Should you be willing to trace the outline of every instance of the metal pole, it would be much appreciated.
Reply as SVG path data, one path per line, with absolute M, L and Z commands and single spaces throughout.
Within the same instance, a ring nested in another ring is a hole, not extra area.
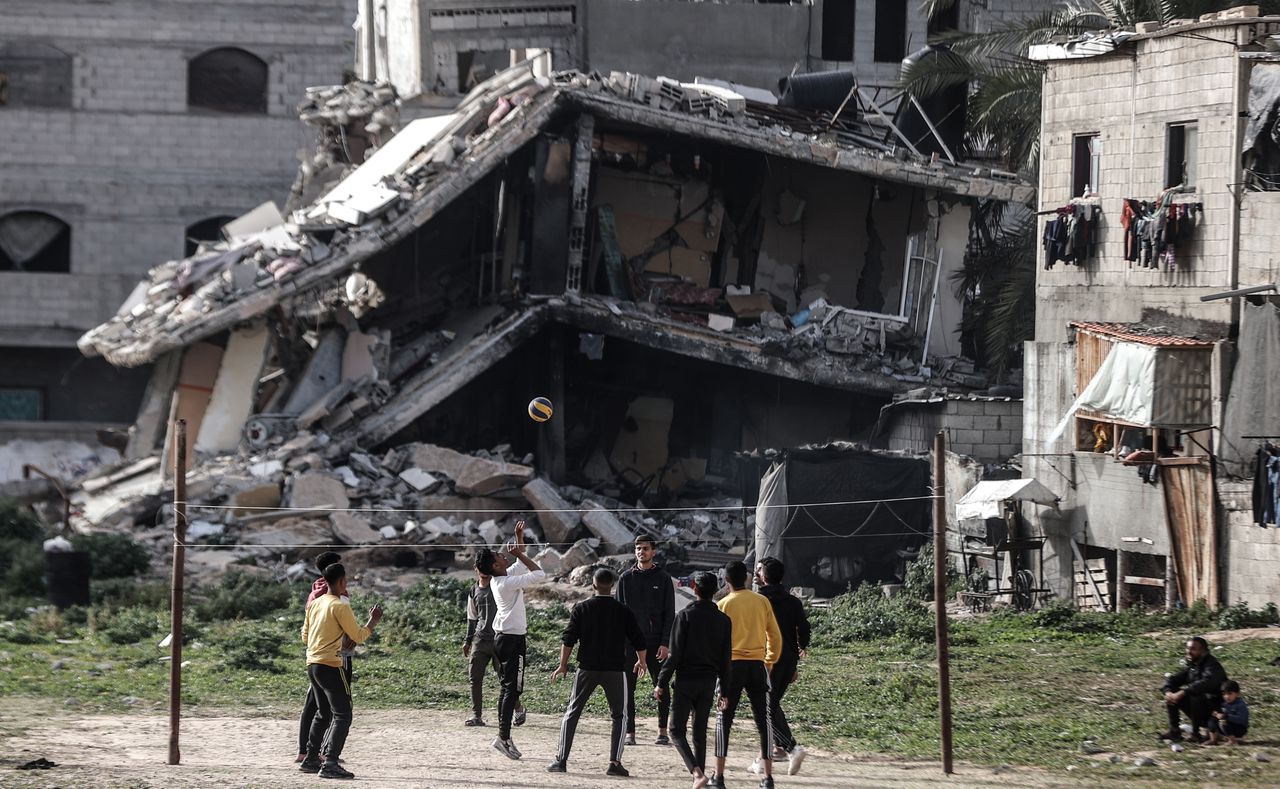
M 933 464 L 934 572 L 935 632 L 939 673 L 939 694 L 942 759 L 944 774 L 953 774 L 952 720 L 949 666 L 948 622 L 946 611 L 946 582 L 945 563 L 947 557 L 945 539 L 946 522 L 945 477 L 945 434 L 941 430 L 935 435 Z
M 186 451 L 187 445 L 186 420 L 180 419 L 175 422 L 176 439 L 174 443 L 174 544 L 171 589 L 170 680 L 168 764 L 175 765 L 180 763 L 179 734 L 181 706 L 181 677 L 183 626 L 183 606 L 186 520 L 187 516 L 186 497 Z

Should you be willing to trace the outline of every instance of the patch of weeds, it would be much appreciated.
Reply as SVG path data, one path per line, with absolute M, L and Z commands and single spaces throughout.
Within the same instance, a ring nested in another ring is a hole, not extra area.
M 908 641 L 932 643 L 935 634 L 933 616 L 920 601 L 907 594 L 887 598 L 877 586 L 863 585 L 850 594 L 841 595 L 833 599 L 829 609 L 815 616 L 815 641 L 826 646 L 837 647 L 850 641 L 867 641 L 886 638 L 897 638 Z
M 218 665 L 219 670 L 260 671 L 279 673 L 286 670 L 275 661 L 284 655 L 285 635 L 279 625 L 273 622 L 245 622 L 221 625 L 210 631 L 209 637 L 212 645 L 220 651 L 221 659 Z
M 225 574 L 216 587 L 205 591 L 203 597 L 195 606 L 196 615 L 200 618 L 209 621 L 240 619 L 259 619 L 287 607 L 298 590 L 291 586 L 264 579 L 249 573 L 232 571 Z
M 1269 603 L 1261 609 L 1255 610 L 1251 609 L 1246 602 L 1242 601 L 1233 605 L 1222 608 L 1219 612 L 1217 625 L 1219 629 L 1225 630 L 1261 627 L 1280 623 L 1280 612 L 1274 603 Z
M 136 606 L 167 610 L 169 606 L 170 592 L 168 585 L 161 583 L 142 583 L 132 578 L 111 578 L 99 580 L 91 580 L 90 587 L 91 603 L 96 606 L 128 607 Z
M 164 622 L 160 613 L 151 609 L 132 607 L 112 612 L 95 612 L 92 621 L 97 634 L 108 643 L 122 645 L 133 644 L 156 638 L 167 626 L 167 616 Z
M 109 533 L 78 534 L 71 540 L 76 550 L 89 554 L 92 566 L 92 577 L 97 579 L 128 578 L 144 573 L 149 568 L 149 557 L 144 547 L 128 535 Z

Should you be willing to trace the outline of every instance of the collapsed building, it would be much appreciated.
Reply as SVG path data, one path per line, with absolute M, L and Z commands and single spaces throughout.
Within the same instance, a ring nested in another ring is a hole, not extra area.
M 385 539 L 450 543 L 493 542 L 495 522 L 521 508 L 567 511 L 572 517 L 539 516 L 543 539 L 561 549 L 615 550 L 638 527 L 697 537 L 695 551 L 746 545 L 747 515 L 742 505 L 739 451 L 867 437 L 884 407 L 913 388 L 984 393 L 992 382 L 959 355 L 958 328 L 965 304 L 948 284 L 967 247 L 971 210 L 981 201 L 1028 203 L 1034 190 L 1011 176 L 921 156 L 889 117 L 854 88 L 839 106 L 820 110 L 747 98 L 724 87 L 623 73 L 548 72 L 532 60 L 505 70 L 474 88 L 453 113 L 415 120 L 387 139 L 393 113 L 364 109 L 358 120 L 373 151 L 336 183 L 300 182 L 286 217 L 269 204 L 227 226 L 224 240 L 152 269 L 113 318 L 82 336 L 80 349 L 121 367 L 154 366 L 125 456 L 152 474 L 173 442 L 172 420 L 186 419 L 194 501 L 214 501 L 226 518 L 279 520 L 281 506 L 430 511 L 450 518 L 334 515 L 324 533 L 348 545 Z M 523 403 L 539 394 L 552 400 L 557 416 L 543 425 L 528 420 Z M 145 507 L 116 498 L 96 512 L 100 518 L 135 518 Z M 653 517 L 679 496 L 697 498 L 700 516 Z M 352 126 L 349 113 L 315 111 L 312 120 Z M 467 456 L 444 447 L 494 448 Z M 129 484 L 124 471 L 103 488 Z

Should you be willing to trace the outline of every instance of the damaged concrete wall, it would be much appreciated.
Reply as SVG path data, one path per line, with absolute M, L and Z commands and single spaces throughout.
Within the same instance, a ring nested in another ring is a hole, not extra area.
M 254 408 L 259 379 L 269 346 L 270 334 L 265 323 L 232 332 L 222 359 L 206 411 L 195 441 L 196 450 L 200 452 L 225 452 L 234 450 L 239 445 L 244 425 Z
M 869 179 L 817 167 L 770 158 L 764 193 L 765 228 L 754 284 L 786 300 L 791 311 L 824 295 L 831 304 L 896 315 L 900 305 L 903 261 L 906 257 L 908 228 L 921 229 L 926 219 L 920 193 L 912 188 L 886 184 L 879 186 L 880 200 L 874 200 L 876 185 Z M 880 292 L 884 300 L 880 308 L 859 306 L 858 287 L 868 257 L 868 205 L 871 209 L 870 221 L 884 247 L 881 257 Z M 802 268 L 804 286 L 797 302 L 796 284 Z
M 1277 262 L 1275 252 L 1280 246 L 1280 192 L 1244 191 L 1240 199 L 1239 287 L 1280 282 L 1280 266 Z
M 1076 505 L 1076 472 L 1070 436 L 1064 436 L 1054 443 L 1046 440 L 1075 397 L 1075 348 L 1064 343 L 1046 342 L 1026 342 L 1024 346 L 1024 383 L 1022 460 L 1023 476 L 1036 479 L 1061 499 L 1060 513 L 1070 513 Z M 1046 584 L 1061 598 L 1074 599 L 1073 555 L 1070 543 L 1073 533 L 1070 523 L 1046 508 L 1035 508 L 1024 512 L 1033 527 L 1045 534 L 1044 561 Z

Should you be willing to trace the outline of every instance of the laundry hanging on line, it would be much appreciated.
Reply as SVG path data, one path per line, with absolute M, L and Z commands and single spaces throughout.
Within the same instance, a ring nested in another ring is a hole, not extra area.
M 1278 512 L 1280 508 L 1280 447 L 1269 441 L 1259 448 L 1256 454 L 1252 501 L 1254 523 L 1263 526 L 1276 524 Z
M 1045 252 L 1045 269 L 1051 269 L 1059 262 L 1078 266 L 1092 258 L 1095 252 L 1098 205 L 1083 203 L 1072 203 L 1057 209 L 1054 216 L 1045 225 L 1042 241 Z
M 1125 198 L 1120 222 L 1124 231 L 1124 257 L 1132 268 L 1135 263 L 1142 268 L 1162 268 L 1171 272 L 1178 272 L 1180 263 L 1185 268 L 1186 248 L 1194 238 L 1196 229 L 1203 215 L 1202 203 L 1173 203 L 1174 190 L 1166 190 L 1153 202 Z

